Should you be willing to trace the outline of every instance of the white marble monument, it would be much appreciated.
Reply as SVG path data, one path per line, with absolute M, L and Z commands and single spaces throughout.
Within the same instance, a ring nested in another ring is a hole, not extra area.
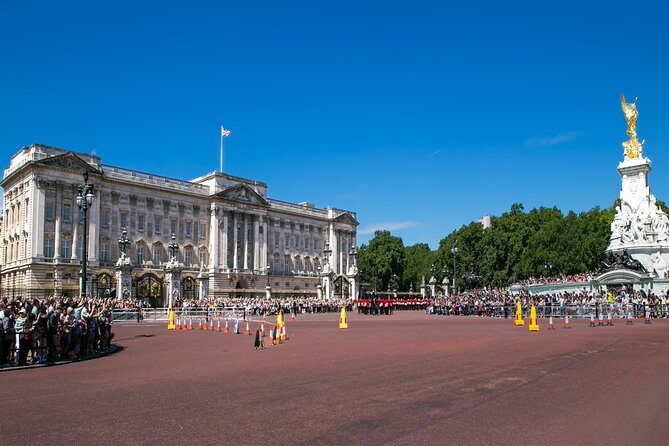
M 656 205 L 656 198 L 651 194 L 648 184 L 648 175 L 651 170 L 651 160 L 643 156 L 643 141 L 638 142 L 636 132 L 636 121 L 637 117 L 636 102 L 628 105 L 623 95 L 622 104 L 627 119 L 629 140 L 623 143 L 624 151 L 624 160 L 616 167 L 622 178 L 622 186 L 620 194 L 620 205 L 616 209 L 616 214 L 611 226 L 611 238 L 607 252 L 621 252 L 625 250 L 645 267 L 647 271 L 655 276 L 663 277 L 668 270 L 669 260 L 669 217 Z

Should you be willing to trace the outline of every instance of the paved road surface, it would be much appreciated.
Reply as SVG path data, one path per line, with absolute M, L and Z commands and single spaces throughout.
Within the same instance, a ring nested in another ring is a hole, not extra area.
M 602 445 L 661 445 L 669 443 L 669 322 L 661 320 L 629 326 L 617 321 L 614 327 L 587 328 L 587 321 L 572 321 L 573 330 L 546 331 L 545 319 L 540 333 L 531 333 L 507 320 L 429 316 L 419 312 L 398 312 L 391 316 L 364 316 L 349 314 L 350 330 L 337 330 L 338 314 L 303 316 L 287 323 L 290 341 L 260 352 L 253 351 L 251 336 L 200 332 L 167 332 L 163 326 L 117 325 L 115 342 L 125 350 L 109 357 L 63 366 L 2 373 L 0 379 L 4 391 L 2 444 L 50 443 L 109 444 L 350 445 L 539 444 Z

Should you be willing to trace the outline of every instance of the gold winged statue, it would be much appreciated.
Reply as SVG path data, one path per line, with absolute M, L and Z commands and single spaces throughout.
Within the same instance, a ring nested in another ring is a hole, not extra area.
M 635 159 L 642 155 L 642 147 L 645 141 L 639 142 L 637 138 L 636 129 L 636 125 L 638 114 L 636 105 L 637 99 L 631 104 L 627 102 L 623 93 L 621 97 L 622 108 L 626 118 L 628 127 L 627 133 L 630 137 L 630 139 L 622 144 L 624 149 L 624 153 L 625 159 Z

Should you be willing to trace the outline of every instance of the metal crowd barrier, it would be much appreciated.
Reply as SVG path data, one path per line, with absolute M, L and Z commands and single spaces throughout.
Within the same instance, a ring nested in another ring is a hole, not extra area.
M 667 304 L 649 305 L 632 303 L 625 305 L 616 302 L 592 305 L 588 304 L 579 304 L 544 306 L 535 306 L 539 318 L 548 318 L 551 314 L 555 317 L 564 317 L 568 314 L 570 318 L 589 318 L 591 314 L 596 317 L 602 311 L 605 317 L 610 311 L 613 318 L 626 318 L 629 314 L 634 318 L 643 318 L 647 308 L 651 318 L 665 318 L 669 316 L 669 310 Z M 447 309 L 439 305 L 433 305 L 427 309 L 428 314 L 446 315 L 492 317 L 501 317 L 514 318 L 516 310 L 516 305 L 484 305 L 480 306 L 472 305 L 450 305 Z M 531 306 L 522 306 L 523 316 L 529 317 Z
M 220 307 L 218 308 L 199 308 L 195 309 L 189 308 L 174 308 L 175 316 L 181 317 L 204 318 L 208 319 L 211 318 L 244 318 L 249 315 L 243 307 Z M 139 320 L 147 322 L 167 322 L 169 314 L 169 308 L 142 308 L 140 313 Z M 115 323 L 134 322 L 138 321 L 138 308 L 127 308 L 125 309 L 112 309 L 112 319 Z

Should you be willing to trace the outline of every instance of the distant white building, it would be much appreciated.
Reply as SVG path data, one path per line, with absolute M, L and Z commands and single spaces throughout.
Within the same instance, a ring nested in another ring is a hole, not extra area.
M 487 214 L 477 220 L 476 221 L 476 222 L 481 224 L 483 228 L 483 229 L 487 229 L 492 226 L 491 225 L 491 219 L 492 219 L 491 215 Z
M 183 267 L 180 296 L 184 299 L 240 293 L 264 293 L 268 280 L 274 292 L 313 293 L 323 284 L 329 296 L 337 294 L 353 297 L 356 270 L 351 252 L 356 242 L 357 218 L 354 212 L 330 208 L 319 209 L 309 202 L 296 204 L 270 199 L 266 183 L 213 171 L 189 182 L 101 164 L 101 157 L 35 144 L 16 153 L 5 170 L 1 185 L 4 190 L 3 223 L 0 231 L 0 295 L 9 296 L 78 295 L 82 247 L 83 221 L 76 199 L 83 172 L 87 171 L 96 196 L 88 214 L 88 279 L 93 295 L 111 294 L 116 286 L 115 264 L 119 256 L 118 239 L 126 227 L 130 243 L 126 253 L 132 262 L 132 297 L 140 298 L 157 307 L 167 304 L 164 266 L 168 259 L 168 245 L 173 233 L 179 246 L 178 261 Z

